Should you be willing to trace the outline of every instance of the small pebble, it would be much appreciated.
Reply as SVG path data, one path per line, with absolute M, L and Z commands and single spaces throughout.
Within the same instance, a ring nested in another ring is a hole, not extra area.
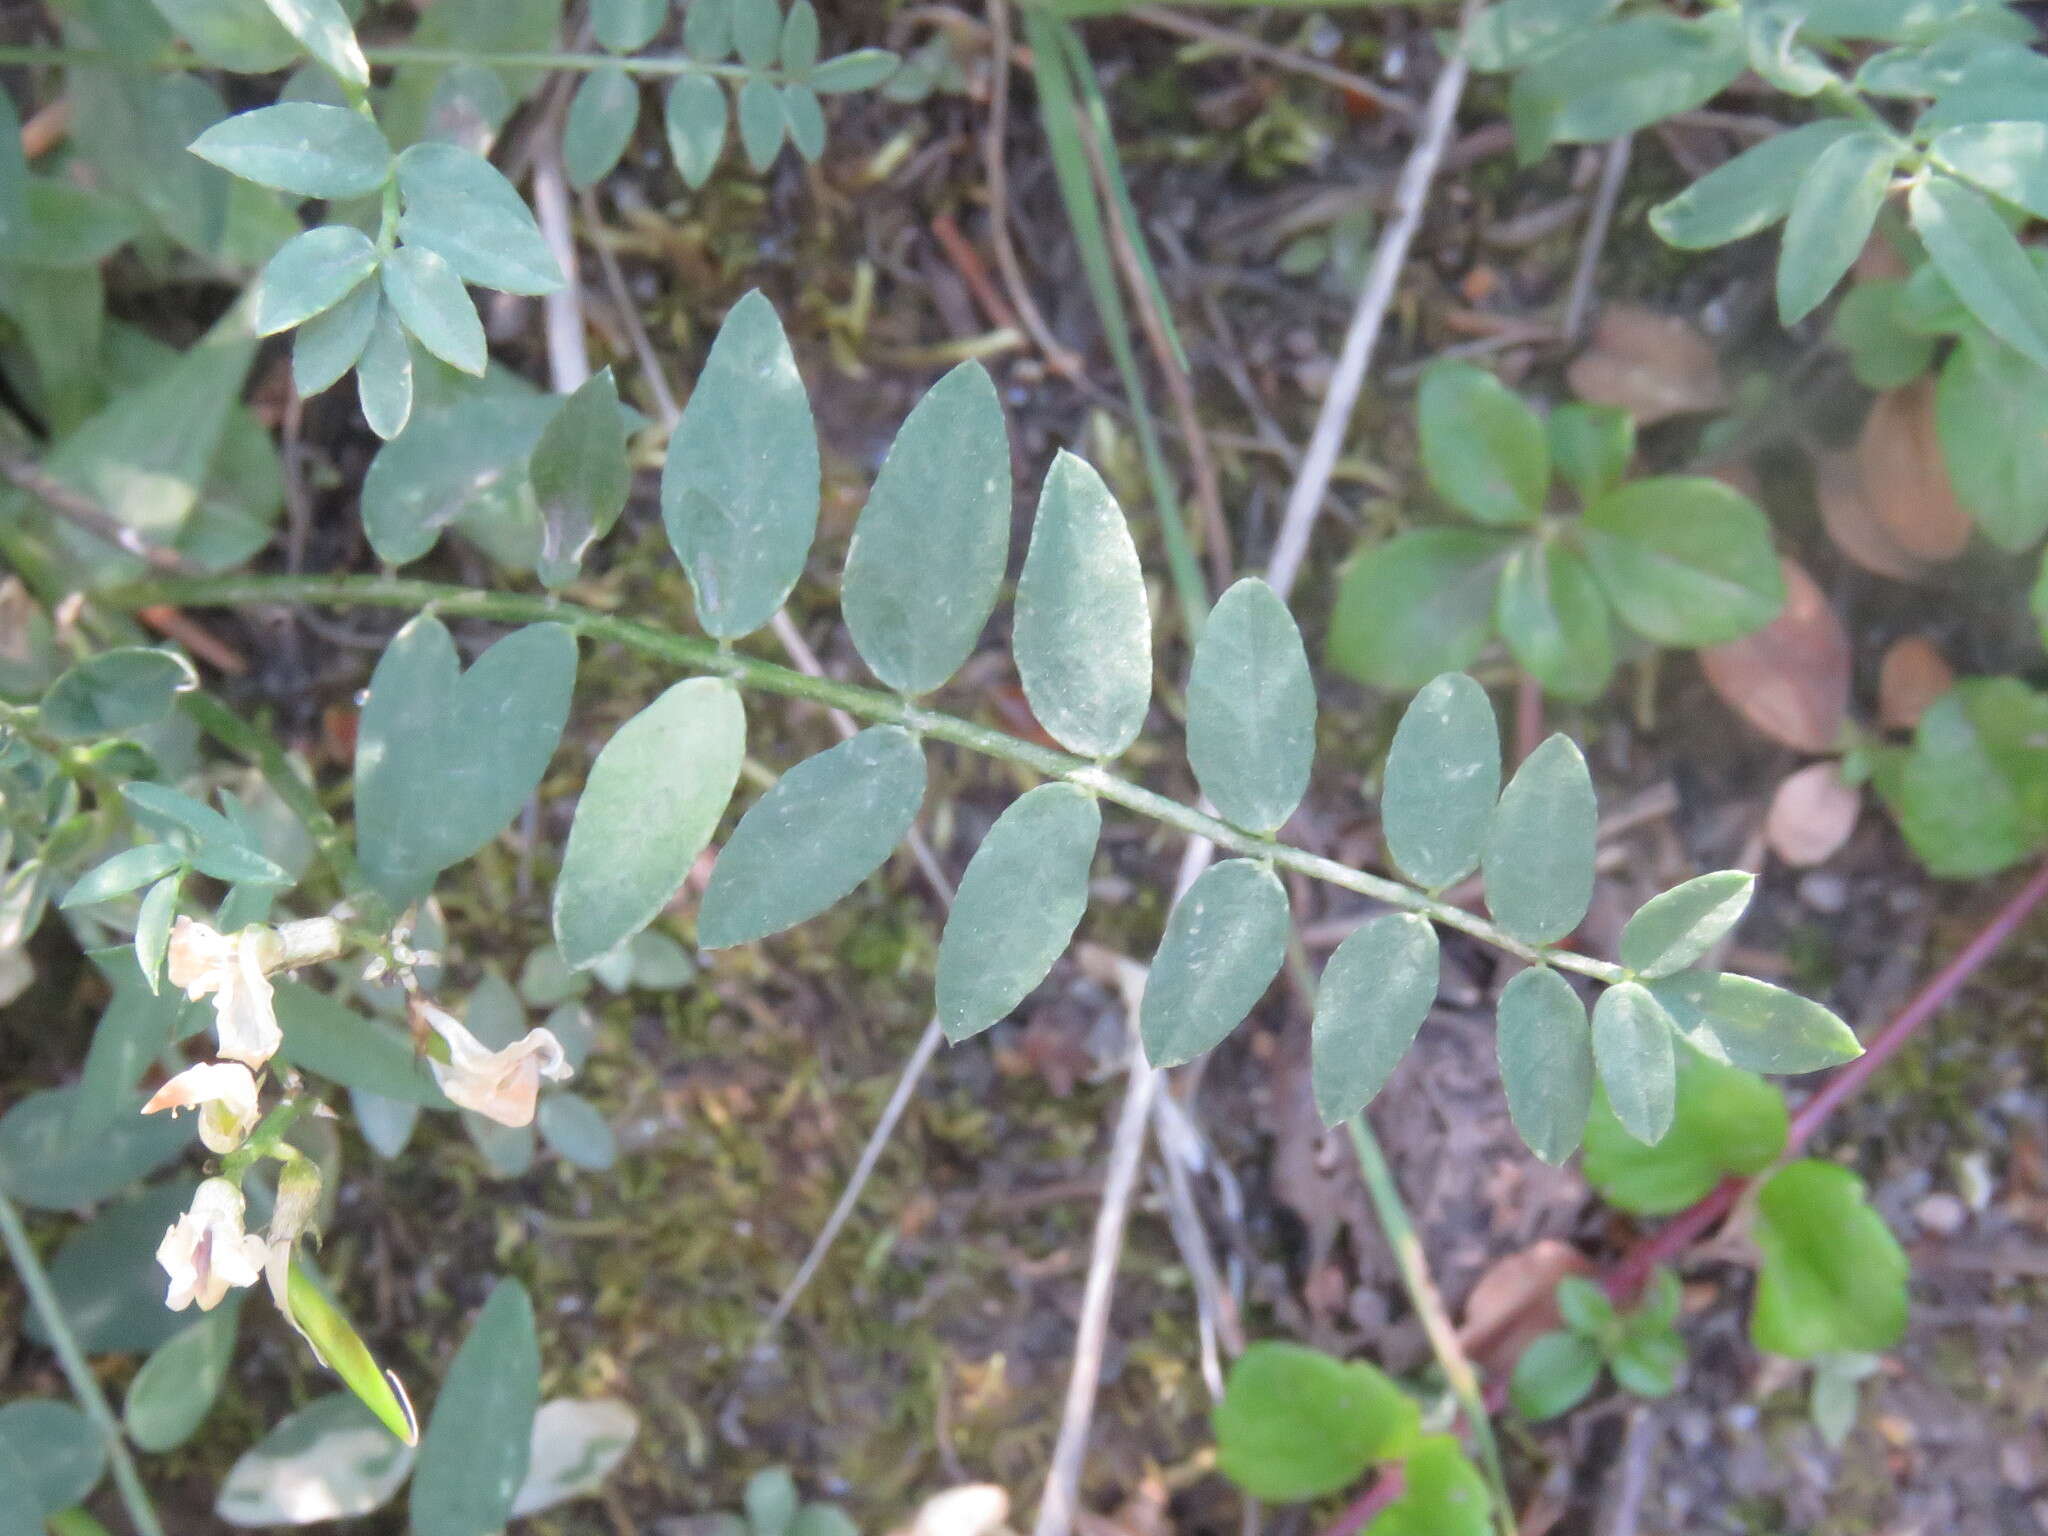
M 1959 1232 L 1967 1221 L 1968 1213 L 1961 1200 L 1949 1193 L 1935 1193 L 1921 1200 L 1914 1208 L 1915 1219 L 1923 1230 L 1935 1236 L 1950 1237 Z
M 1816 871 L 1800 879 L 1797 889 L 1800 900 L 1816 912 L 1830 915 L 1841 912 L 1847 905 L 1848 893 L 1847 881 L 1840 875 Z

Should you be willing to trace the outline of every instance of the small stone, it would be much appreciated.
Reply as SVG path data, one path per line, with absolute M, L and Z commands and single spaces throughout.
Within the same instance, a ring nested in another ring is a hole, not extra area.
M 1941 1237 L 1951 1237 L 1958 1233 L 1967 1222 L 1968 1212 L 1962 1201 L 1952 1194 L 1942 1192 L 1927 1196 L 1914 1207 L 1914 1216 L 1920 1227 L 1929 1234 Z
M 1846 907 L 1848 899 L 1848 882 L 1840 875 L 1817 871 L 1804 877 L 1799 881 L 1797 889 L 1800 900 L 1814 911 L 1827 915 L 1839 913 Z

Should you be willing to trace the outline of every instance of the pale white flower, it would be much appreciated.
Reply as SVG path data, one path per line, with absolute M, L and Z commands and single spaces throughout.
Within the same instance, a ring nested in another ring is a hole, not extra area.
M 205 1147 L 219 1155 L 231 1152 L 241 1145 L 260 1118 L 256 1080 L 249 1067 L 235 1062 L 202 1064 L 188 1068 L 169 1079 L 143 1107 L 143 1114 L 196 1108 L 199 1112 L 199 1136 Z
M 533 1120 L 541 1077 L 559 1081 L 573 1075 L 560 1042 L 550 1029 L 535 1027 L 520 1040 L 499 1051 L 490 1051 L 458 1020 L 432 1004 L 418 1004 L 426 1020 L 447 1044 L 451 1058 L 446 1064 L 430 1057 L 428 1064 L 440 1088 L 454 1104 L 511 1127 L 523 1127 Z
M 265 973 L 276 956 L 277 937 L 268 930 L 252 926 L 230 936 L 183 915 L 176 922 L 168 946 L 168 976 L 191 1000 L 212 994 L 220 1054 L 253 1068 L 260 1066 L 279 1050 L 283 1038 L 275 1017 L 273 990 Z
M 263 1235 L 246 1233 L 244 1226 L 245 1200 L 240 1190 L 226 1179 L 214 1178 L 200 1184 L 189 1210 L 166 1232 L 155 1257 L 170 1279 L 166 1303 L 171 1310 L 181 1311 L 196 1301 L 201 1310 L 212 1310 L 232 1288 L 253 1285 L 263 1274 L 268 1249 Z

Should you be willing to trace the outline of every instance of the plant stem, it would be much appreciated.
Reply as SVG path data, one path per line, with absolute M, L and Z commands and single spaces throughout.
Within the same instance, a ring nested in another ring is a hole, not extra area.
M 104 1440 L 119 1495 L 139 1536 L 164 1536 L 162 1529 L 115 1417 L 61 1309 L 56 1293 L 10 1198 L 0 1190 L 0 1236 L 20 1276 L 32 1306 L 43 1321 L 62 1370 L 75 1397 Z
M 1477 1377 L 1460 1344 L 1441 1297 L 1431 1279 L 1422 1247 L 1375 1134 L 1362 1111 L 1347 1122 L 1365 1184 L 1401 1275 L 1407 1294 L 1477 1446 L 1482 1470 L 1490 1489 L 1496 1524 L 1502 1536 L 1516 1536 L 1516 1528 L 1500 1455 Z
M 1621 966 L 1582 955 L 1525 944 L 1482 917 L 1396 881 L 1351 869 L 1331 859 L 1237 829 L 1214 816 L 1111 774 L 1101 763 L 1037 744 L 962 718 L 932 711 L 890 693 L 802 673 L 704 640 L 553 599 L 388 577 L 231 575 L 142 581 L 100 592 L 97 601 L 120 610 L 165 603 L 191 607 L 217 607 L 247 604 L 315 604 L 395 607 L 510 624 L 553 622 L 594 641 L 619 644 L 696 672 L 723 676 L 742 688 L 807 699 L 873 722 L 891 724 L 1029 769 L 1048 779 L 1069 783 L 1193 837 L 1206 838 L 1218 846 L 1422 915 L 1527 961 L 1571 970 L 1611 984 L 1626 976 Z
M 494 68 L 586 72 L 616 67 L 638 76 L 663 77 L 697 74 L 736 79 L 763 78 L 781 84 L 785 77 L 777 70 L 752 70 L 741 64 L 704 62 L 679 54 L 644 56 L 546 50 L 502 52 L 394 44 L 363 48 L 365 59 L 374 66 L 474 64 Z M 99 49 L 58 46 L 0 45 L 0 66 L 87 66 L 135 72 L 195 72 L 213 68 L 205 60 L 185 51 L 137 55 Z

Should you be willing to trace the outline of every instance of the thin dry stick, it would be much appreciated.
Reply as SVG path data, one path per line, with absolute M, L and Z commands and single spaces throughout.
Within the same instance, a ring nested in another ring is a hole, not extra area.
M 581 286 L 576 279 L 576 256 L 567 192 L 554 135 L 550 134 L 536 153 L 533 165 L 532 186 L 537 220 L 549 249 L 568 281 L 543 297 L 543 317 L 552 388 L 559 393 L 573 393 L 589 376 L 591 371 L 586 347 Z
M 173 549 L 151 544 L 92 500 L 57 480 L 13 444 L 0 439 L 0 478 L 43 503 L 61 518 L 98 539 L 141 560 L 157 571 L 191 575 L 197 569 Z
M 1414 116 L 1414 105 L 1398 92 L 1371 79 L 1331 65 L 1307 55 L 1268 43 L 1255 37 L 1159 7 L 1145 6 L 1130 12 L 1134 20 L 1233 52 L 1263 61 L 1373 101 L 1389 113 L 1404 118 Z
M 1268 582 L 1283 595 L 1290 591 L 1306 553 L 1312 529 L 1329 484 L 1405 259 L 1420 225 L 1429 188 L 1447 146 L 1469 69 L 1461 53 L 1448 59 L 1431 92 L 1420 133 L 1401 174 L 1394 196 L 1394 215 L 1377 248 L 1285 511 L 1269 568 Z M 1460 28 L 1474 11 L 1474 0 L 1465 0 Z
M 1608 143 L 1598 186 L 1569 290 L 1562 326 L 1562 339 L 1569 345 L 1582 337 L 1591 306 L 1599 258 L 1606 242 L 1631 155 L 1632 137 L 1625 135 Z

